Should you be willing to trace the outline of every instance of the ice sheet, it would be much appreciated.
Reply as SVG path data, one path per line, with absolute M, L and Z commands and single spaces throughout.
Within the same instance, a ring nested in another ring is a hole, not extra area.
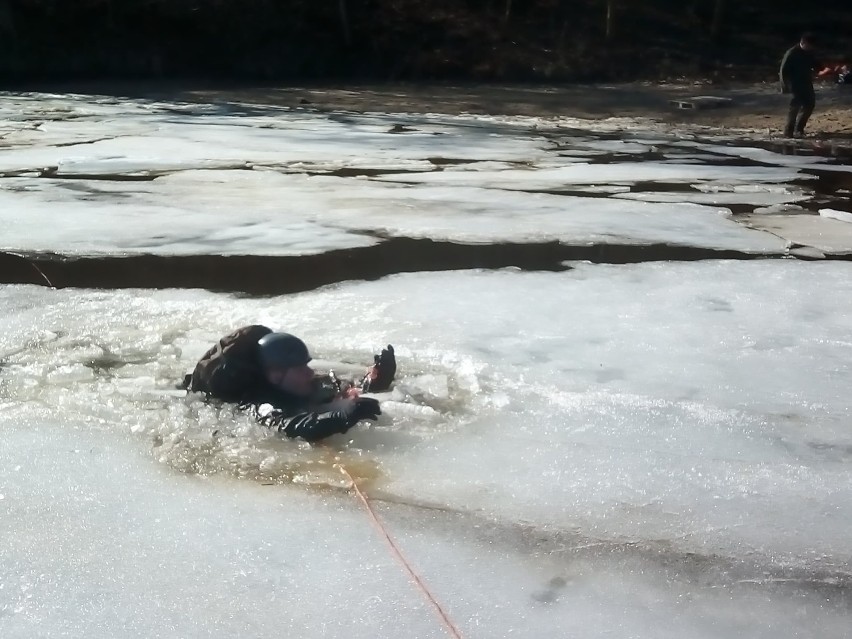
M 531 130 L 504 131 L 500 137 L 485 127 L 471 127 L 465 120 L 446 125 L 427 116 L 420 118 L 416 127 L 403 134 L 389 134 L 400 118 L 387 115 L 323 114 L 269 108 L 249 115 L 242 109 L 223 106 L 169 105 L 130 100 L 120 105 L 98 103 L 96 99 L 43 99 L 7 97 L 9 113 L 16 105 L 26 117 L 6 120 L 3 126 L 11 128 L 0 147 L 0 173 L 55 166 L 61 174 L 140 174 L 241 163 L 297 167 L 301 170 L 317 170 L 340 166 L 397 169 L 407 164 L 423 169 L 429 157 L 469 160 L 533 161 L 545 157 L 551 144 Z M 42 116 L 54 113 L 57 103 L 63 115 L 52 121 Z
M 798 172 L 787 169 L 770 167 L 750 167 L 706 166 L 698 168 L 690 164 L 655 163 L 647 162 L 625 162 L 604 165 L 575 163 L 563 167 L 534 170 L 518 169 L 481 171 L 473 175 L 456 171 L 435 172 L 385 176 L 378 178 L 383 180 L 410 183 L 455 184 L 462 182 L 468 185 L 499 189 L 530 190 L 559 190 L 575 184 L 632 184 L 637 182 L 690 183 L 697 181 L 724 180 L 732 184 L 785 182 L 797 178 Z
M 357 476 L 413 563 L 467 637 L 837 637 L 849 634 L 852 505 L 852 443 L 847 396 L 852 374 L 852 267 L 845 264 L 779 261 L 607 266 L 576 265 L 569 273 L 473 272 L 404 275 L 263 301 L 196 291 L 53 291 L 27 286 L 0 286 L 0 593 L 0 637 L 156 636 L 442 637 L 441 626 L 387 552 L 334 465 L 341 462 Z M 714 145 L 676 144 L 664 134 L 618 140 L 587 128 L 544 134 L 537 119 L 323 114 L 235 105 L 197 105 L 35 95 L 0 100 L 0 172 L 34 171 L 42 177 L 0 177 L 0 238 L 5 248 L 69 252 L 305 254 L 372 244 L 387 234 L 463 241 L 665 242 L 758 251 L 780 251 L 786 241 L 736 225 L 725 210 L 686 202 L 782 206 L 805 197 L 800 170 L 818 164 L 748 151 L 744 158 L 770 167 L 690 165 L 721 153 Z M 277 439 L 232 408 L 219 409 L 175 392 L 173 385 L 219 335 L 253 321 L 301 334 L 315 353 L 359 371 L 387 341 L 397 345 L 401 372 L 380 421 L 318 446 Z M 637 128 L 637 122 L 611 121 L 598 129 Z M 672 202 L 629 201 L 605 196 L 632 189 L 628 197 Z
M 192 292 L 84 293 L 9 287 L 5 292 L 4 349 L 24 348 L 12 357 L 6 392 L 22 401 L 36 401 L 156 439 L 155 457 L 181 468 L 256 476 L 293 476 L 303 453 L 291 447 L 269 450 L 263 432 L 236 418 L 237 438 L 210 442 L 210 433 L 236 417 L 148 395 L 180 375 L 217 335 L 245 322 L 261 321 L 297 332 L 323 357 L 363 364 L 378 345 L 396 343 L 406 375 L 393 401 L 406 403 L 406 392 L 433 409 L 427 415 L 390 409 L 393 419 L 355 433 L 346 448 L 379 465 L 381 490 L 399 499 L 431 502 L 447 508 L 486 512 L 500 520 L 575 531 L 584 538 L 667 545 L 685 552 L 711 553 L 806 569 L 836 570 L 851 558 L 846 532 L 852 518 L 848 407 L 844 390 L 850 382 L 849 266 L 845 264 L 723 263 L 604 268 L 583 266 L 564 274 L 474 273 L 402 276 L 275 300 L 252 301 Z M 447 399 L 421 388 L 423 375 L 448 375 Z M 520 330 L 512 320 L 524 308 Z
M 766 149 L 738 144 L 725 145 L 690 142 L 677 142 L 678 146 L 707 151 L 720 155 L 725 155 L 743 158 L 769 165 L 782 166 L 790 166 L 802 168 L 807 168 L 811 167 L 823 169 L 831 169 L 827 158 L 818 156 L 795 153 L 781 153 Z M 841 171 L 850 169 L 840 164 L 837 169 Z
M 0 224 L 4 226 L 0 249 L 67 253 L 256 254 L 290 255 L 366 246 L 377 241 L 363 232 L 465 242 L 558 240 L 567 243 L 667 243 L 758 252 L 780 252 L 785 245 L 773 236 L 740 227 L 715 209 L 687 205 L 693 203 L 768 205 L 797 201 L 810 196 L 789 182 L 806 178 L 799 165 L 742 167 L 677 163 L 715 145 L 682 141 L 662 135 L 616 139 L 606 126 L 588 129 L 537 128 L 542 123 L 525 118 L 327 113 L 245 105 L 197 105 L 86 97 L 6 94 L 0 117 L 3 136 L 0 153 Z M 635 187 L 641 192 L 606 198 L 606 193 Z M 635 204 L 613 201 L 619 198 L 645 201 Z M 734 152 L 720 145 L 717 155 Z M 561 199 L 548 193 L 572 193 Z
M 107 182 L 7 179 L 5 190 L 0 183 L 0 220 L 5 226 L 0 249 L 57 251 L 70 254 L 137 253 L 176 254 L 243 254 L 298 255 L 373 244 L 376 234 L 466 242 L 529 242 L 557 240 L 567 244 L 603 243 L 620 244 L 662 243 L 761 252 L 782 252 L 785 244 L 774 236 L 749 230 L 731 220 L 727 210 L 684 203 L 629 202 L 610 198 L 525 193 L 463 186 L 410 186 L 339 177 L 291 175 L 270 171 L 187 171 L 148 182 Z
M 436 639 L 447 636 L 435 614 L 393 560 L 353 498 L 283 486 L 263 486 L 221 478 L 205 479 L 175 474 L 147 462 L 125 436 L 88 433 L 84 424 L 47 422 L 39 417 L 17 425 L 0 415 L 0 514 L 0 585 L 0 632 L 4 638 L 81 636 L 104 639 L 120 636 L 161 637 L 297 636 L 306 639 L 388 639 L 402 635 Z M 533 543 L 522 534 L 493 531 L 477 522 L 410 508 L 377 505 L 393 535 L 466 638 L 563 636 L 566 632 L 594 638 L 628 633 L 635 638 L 709 639 L 719 634 L 761 637 L 842 637 L 848 620 L 842 608 L 816 593 L 797 593 L 780 585 L 728 582 L 706 587 L 688 571 L 679 573 L 647 559 L 597 556 L 593 552 L 556 550 Z
M 442 636 L 439 625 L 393 563 L 353 500 L 333 487 L 345 484 L 333 466 L 337 456 L 363 480 L 393 532 L 467 637 L 549 636 L 555 626 L 585 636 L 688 637 L 843 637 L 849 624 L 847 588 L 852 516 L 852 461 L 845 390 L 852 379 L 851 267 L 842 263 L 712 263 L 611 267 L 579 265 L 569 273 L 468 272 L 400 276 L 277 299 L 251 300 L 191 291 L 52 291 L 26 286 L 0 287 L 0 429 L 0 525 L 6 544 L 0 546 L 0 629 L 4 637 L 79 635 L 110 637 L 120 629 L 150 636 L 226 636 L 250 625 L 259 636 L 281 628 L 309 637 Z M 245 417 L 174 397 L 164 391 L 220 333 L 251 320 L 302 334 L 316 354 L 357 364 L 387 340 L 397 344 L 401 374 L 383 420 L 319 448 L 275 440 Z
M 738 157 L 768 165 L 797 167 L 798 168 L 816 168 L 822 170 L 847 171 L 852 170 L 851 166 L 841 164 L 837 165 L 831 164 L 826 157 L 798 153 L 795 148 L 792 152 L 784 153 L 756 147 L 750 147 L 740 143 L 725 145 L 690 142 L 675 143 L 679 146 L 711 152 L 715 154 Z M 815 144 L 819 147 L 819 141 Z
M 715 191 L 711 192 L 640 192 L 621 193 L 613 196 L 622 199 L 637 200 L 649 202 L 692 203 L 719 206 L 741 205 L 758 206 L 773 206 L 806 200 L 810 197 L 804 193 L 792 191 L 788 192 L 750 191 L 732 190 L 728 192 Z
M 852 253 L 852 227 L 848 222 L 821 215 L 795 214 L 765 215 L 760 214 L 743 216 L 741 221 L 753 228 L 771 232 L 789 242 L 815 248 L 824 253 L 837 254 L 847 254 Z
M 820 215 L 827 218 L 834 219 L 848 223 L 852 223 L 852 213 L 847 211 L 843 211 L 832 209 L 821 209 L 819 212 Z
M 3 249 L 31 251 L 53 251 L 69 254 L 217 254 L 306 255 L 375 244 L 375 239 L 334 226 L 334 219 L 324 219 L 323 200 L 332 199 L 319 188 L 311 188 L 301 197 L 289 187 L 309 184 L 304 177 L 294 184 L 294 176 L 247 171 L 186 172 L 177 180 L 166 179 L 152 183 L 118 183 L 38 180 L 35 184 L 19 179 L 6 181 L 5 190 L 0 184 L 0 218 L 5 226 L 0 243 Z

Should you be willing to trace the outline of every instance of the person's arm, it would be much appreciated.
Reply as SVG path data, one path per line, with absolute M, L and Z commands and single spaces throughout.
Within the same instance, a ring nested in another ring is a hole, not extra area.
M 791 80 L 790 75 L 793 64 L 793 55 L 796 49 L 790 49 L 785 54 L 782 60 L 779 73 L 779 77 L 783 94 L 784 93 L 789 93 L 791 89 Z
M 363 398 L 356 400 L 347 400 L 347 404 L 338 409 L 321 412 L 317 411 L 304 411 L 290 415 L 279 409 L 274 408 L 271 404 L 248 404 L 243 406 L 251 411 L 258 422 L 274 430 L 279 434 L 292 438 L 300 437 L 308 442 L 315 442 L 335 434 L 341 434 L 346 432 L 361 420 L 375 420 L 381 412 L 377 401 L 369 398 Z
M 279 434 L 292 438 L 300 437 L 310 442 L 318 441 L 335 434 L 344 433 L 352 426 L 345 412 L 341 410 L 325 412 L 315 412 L 305 411 L 290 415 L 268 404 L 249 404 L 244 407 L 250 411 L 259 423 L 274 430 Z

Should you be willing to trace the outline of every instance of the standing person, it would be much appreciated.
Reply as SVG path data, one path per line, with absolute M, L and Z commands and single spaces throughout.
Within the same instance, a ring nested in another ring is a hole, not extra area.
M 813 53 L 814 43 L 814 35 L 806 33 L 801 37 L 800 42 L 785 53 L 780 68 L 780 77 L 782 92 L 786 94 L 792 93 L 788 117 L 784 133 L 787 137 L 802 136 L 806 126 L 815 106 L 815 93 L 813 83 L 813 74 L 816 69 L 817 63 Z

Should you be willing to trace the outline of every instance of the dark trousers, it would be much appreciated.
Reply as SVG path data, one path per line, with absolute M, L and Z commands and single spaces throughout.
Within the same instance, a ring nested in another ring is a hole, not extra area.
M 785 132 L 788 136 L 794 133 L 803 133 L 808 121 L 811 116 L 815 106 L 815 93 L 812 86 L 804 87 L 793 87 L 788 117 Z

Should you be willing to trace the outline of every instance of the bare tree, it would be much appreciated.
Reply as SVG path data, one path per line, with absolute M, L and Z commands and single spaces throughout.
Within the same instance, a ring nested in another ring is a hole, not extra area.
M 6 0 L 0 0 L 0 34 L 3 34 L 4 38 L 14 39 L 16 34 L 15 26 L 10 3 Z
M 347 46 L 351 45 L 351 29 L 348 15 L 347 4 L 347 0 L 339 0 L 339 14 L 343 33 L 344 41 Z
M 721 31 L 726 3 L 725 0 L 715 0 L 713 17 L 711 27 L 711 34 L 713 38 L 717 38 Z
M 605 33 L 605 37 L 606 41 L 611 41 L 613 32 L 614 5 L 616 0 L 606 0 L 606 12 Z

